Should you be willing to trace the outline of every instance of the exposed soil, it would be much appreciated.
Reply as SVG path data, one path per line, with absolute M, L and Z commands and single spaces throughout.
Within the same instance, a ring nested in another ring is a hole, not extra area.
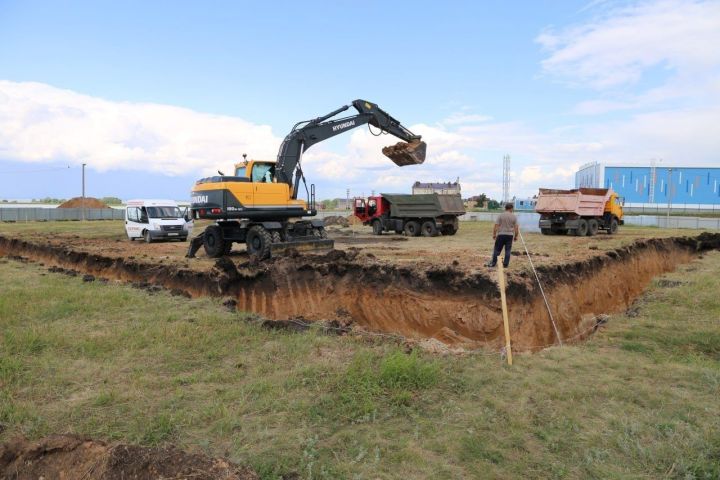
M 203 454 L 189 453 L 173 447 L 152 448 L 121 444 L 110 444 L 75 435 L 53 435 L 34 442 L 17 439 L 0 446 L 0 478 L 10 480 L 66 479 L 103 480 L 146 480 L 169 479 L 218 480 L 254 480 L 260 478 L 251 469 L 237 465 L 223 459 L 209 457 Z
M 415 339 L 436 339 L 446 344 L 471 348 L 482 346 L 501 347 L 503 335 L 496 272 L 464 268 L 460 263 L 403 265 L 380 260 L 372 253 L 352 247 L 322 255 L 295 255 L 254 264 L 241 254 L 216 260 L 209 269 L 193 265 L 112 255 L 110 247 L 102 254 L 89 253 L 66 246 L 0 237 L 0 254 L 23 256 L 50 266 L 99 278 L 125 281 L 150 291 L 165 288 L 176 294 L 225 296 L 235 299 L 238 309 L 257 313 L 270 320 L 291 320 L 300 317 L 308 321 L 335 321 L 352 328 L 395 333 Z M 539 265 L 538 271 L 562 339 L 566 341 L 581 339 L 593 332 L 600 315 L 627 310 L 654 276 L 673 270 L 678 264 L 688 262 L 703 251 L 720 248 L 720 234 L 705 233 L 695 237 L 659 238 L 640 240 L 628 246 L 594 254 L 588 258 L 564 264 Z M 514 349 L 534 350 L 557 342 L 542 296 L 532 274 L 527 270 L 509 271 L 507 292 Z M 298 321 L 286 326 L 293 330 Z
M 75 197 L 59 205 L 57 208 L 101 208 L 105 209 L 110 208 L 107 204 L 95 198 L 91 197 L 85 197 L 84 199 L 81 197 Z

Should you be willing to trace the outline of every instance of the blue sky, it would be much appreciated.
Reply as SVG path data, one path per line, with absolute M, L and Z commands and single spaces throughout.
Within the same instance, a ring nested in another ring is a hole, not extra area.
M 425 165 L 399 169 L 381 156 L 379 142 L 362 129 L 313 147 L 305 157 L 307 175 L 323 198 L 376 191 L 408 191 L 413 180 L 462 180 L 466 195 L 484 192 L 499 196 L 502 154 L 509 153 L 513 160 L 513 194 L 530 195 L 540 186 L 569 186 L 575 168 L 588 161 L 645 162 L 654 157 L 681 164 L 718 164 L 720 103 L 719 57 L 714 46 L 720 43 L 720 10 L 717 2 L 671 1 L 641 2 L 257 2 L 43 2 L 0 0 L 0 198 L 67 197 L 79 194 L 80 163 L 88 163 L 88 194 L 97 196 L 186 198 L 194 180 L 218 168 L 229 170 L 245 151 L 250 157 L 274 159 L 280 141 L 296 121 L 324 114 L 359 97 L 374 101 L 428 141 L 429 157 Z

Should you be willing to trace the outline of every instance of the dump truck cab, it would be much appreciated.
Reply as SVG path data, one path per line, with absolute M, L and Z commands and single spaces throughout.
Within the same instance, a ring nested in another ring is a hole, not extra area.
M 624 202 L 624 197 L 620 197 L 614 192 L 610 193 L 610 197 L 606 203 L 604 213 L 612 217 L 615 217 L 620 225 L 624 224 L 624 214 L 623 210 Z

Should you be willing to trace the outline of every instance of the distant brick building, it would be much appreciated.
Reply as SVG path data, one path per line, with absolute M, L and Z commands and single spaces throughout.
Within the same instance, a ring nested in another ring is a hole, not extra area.
M 454 194 L 461 195 L 461 187 L 458 179 L 456 182 L 426 183 L 416 181 L 412 187 L 412 194 L 430 194 L 434 193 L 441 194 Z

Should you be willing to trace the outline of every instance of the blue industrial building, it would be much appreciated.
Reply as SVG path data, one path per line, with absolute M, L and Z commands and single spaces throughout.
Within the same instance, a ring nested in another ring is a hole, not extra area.
M 720 167 L 681 167 L 665 165 L 647 166 L 620 166 L 592 163 L 583 166 L 576 174 L 575 187 L 612 188 L 620 196 L 625 198 L 626 205 L 643 206 L 665 205 L 669 203 L 674 205 L 711 206 L 720 205 Z

